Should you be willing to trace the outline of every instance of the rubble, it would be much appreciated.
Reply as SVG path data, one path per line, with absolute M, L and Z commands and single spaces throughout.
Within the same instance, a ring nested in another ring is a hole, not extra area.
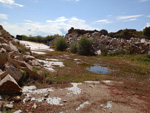
M 108 52 L 108 54 L 117 53 L 118 51 L 121 52 L 133 54 L 145 54 L 149 53 L 150 49 L 150 40 L 146 39 L 135 38 L 133 37 L 129 40 L 128 40 L 121 38 L 113 38 L 109 36 L 101 34 L 100 31 L 89 31 L 71 28 L 68 32 L 65 37 L 70 45 L 75 42 L 76 42 L 81 39 L 82 36 L 87 36 L 85 37 L 92 38 L 93 40 L 93 49 L 95 54 L 100 55 L 102 54 L 104 47 Z

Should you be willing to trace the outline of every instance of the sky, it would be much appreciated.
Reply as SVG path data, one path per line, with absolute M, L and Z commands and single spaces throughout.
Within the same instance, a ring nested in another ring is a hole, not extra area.
M 39 35 L 43 36 L 52 35 L 56 34 L 65 35 L 70 28 L 73 27 L 76 29 L 94 30 L 98 30 L 105 29 L 109 32 L 115 32 L 121 29 L 135 29 L 139 31 L 146 27 L 146 26 L 150 26 L 150 0 L 0 0 L 0 25 L 3 25 L 4 29 L 5 29 L 13 35 L 30 35 L 34 36 Z

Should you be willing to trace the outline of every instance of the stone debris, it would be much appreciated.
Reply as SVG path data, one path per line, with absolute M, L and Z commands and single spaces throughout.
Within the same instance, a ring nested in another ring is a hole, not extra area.
M 34 109 L 38 108 L 36 107 L 38 106 L 34 103 L 35 104 L 31 107 Z
M 4 108 L 11 109 L 15 106 L 11 103 L 10 104 L 6 104 L 4 107 Z
M 109 36 L 105 35 L 104 35 L 99 31 L 94 30 L 92 31 L 71 28 L 68 32 L 65 37 L 70 45 L 71 44 L 75 42 L 76 42 L 81 39 L 82 36 L 85 36 L 89 38 L 93 39 L 93 52 L 98 55 L 101 55 L 103 53 L 104 49 L 108 51 L 108 54 L 118 54 L 118 52 L 121 52 L 135 54 L 143 54 L 148 53 L 149 50 L 150 52 L 150 40 L 146 39 L 135 38 L 133 37 L 128 40 L 121 38 L 113 38 Z
M 80 109 L 84 108 L 85 105 L 89 105 L 90 104 L 89 101 L 84 102 L 82 105 L 81 103 L 77 109 L 76 107 L 76 111 L 80 110 Z
M 21 101 L 21 97 L 19 96 L 15 96 L 11 98 L 12 101 L 17 102 Z
M 12 113 L 23 113 L 22 110 L 18 110 L 14 112 Z

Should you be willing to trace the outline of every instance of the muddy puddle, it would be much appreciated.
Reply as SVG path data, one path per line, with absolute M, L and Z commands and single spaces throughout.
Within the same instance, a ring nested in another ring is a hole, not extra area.
M 96 66 L 92 66 L 88 67 L 85 69 L 91 72 L 93 72 L 97 74 L 106 74 L 111 72 L 111 70 L 106 67 Z

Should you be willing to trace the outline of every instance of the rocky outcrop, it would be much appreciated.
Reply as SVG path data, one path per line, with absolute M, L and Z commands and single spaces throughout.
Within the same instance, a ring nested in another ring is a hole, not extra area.
M 106 49 L 109 55 L 110 54 L 115 53 L 123 51 L 132 54 L 142 54 L 149 53 L 150 49 L 150 40 L 146 39 L 133 38 L 133 37 L 129 40 L 124 39 L 120 38 L 113 38 L 109 36 L 101 34 L 100 31 L 95 31 L 97 30 L 92 31 L 88 31 L 82 30 L 71 28 L 68 32 L 65 37 L 70 45 L 71 44 L 74 42 L 76 42 L 81 39 L 82 36 L 87 36 L 85 37 L 92 38 L 93 40 L 93 49 L 96 54 L 101 54 L 102 51 L 103 53 L 103 49 Z M 129 30 L 133 32 L 135 30 Z

